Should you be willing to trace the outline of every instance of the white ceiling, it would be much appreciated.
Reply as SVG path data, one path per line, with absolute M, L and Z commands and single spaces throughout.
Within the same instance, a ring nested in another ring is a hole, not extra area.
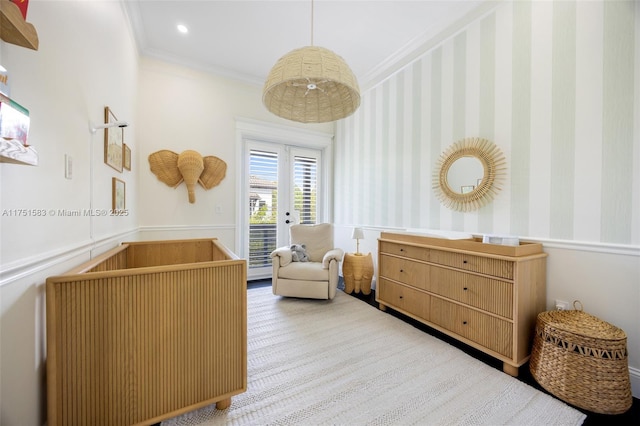
M 140 52 L 146 55 L 258 84 L 262 83 L 279 57 L 294 49 L 311 44 L 312 26 L 312 0 L 124 0 Z M 457 29 L 465 22 L 484 13 L 495 5 L 495 1 L 478 0 L 314 0 L 313 5 L 313 44 L 327 48 L 343 57 L 357 77 L 362 88 L 366 88 L 406 63 Z M 180 34 L 175 27 L 180 23 L 190 28 L 188 34 Z

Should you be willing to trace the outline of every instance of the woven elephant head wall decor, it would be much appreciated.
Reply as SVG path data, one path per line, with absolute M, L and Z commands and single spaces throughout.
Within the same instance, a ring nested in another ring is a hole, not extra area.
M 197 152 L 192 150 L 186 150 L 179 154 L 169 150 L 160 150 L 149 155 L 149 160 L 151 172 L 155 174 L 158 179 L 167 185 L 175 188 L 184 181 L 187 185 L 189 201 L 191 203 L 195 203 L 195 184 L 198 183 L 207 190 L 216 186 L 222 181 L 225 176 L 227 166 L 225 162 L 219 158 L 214 156 L 203 156 Z

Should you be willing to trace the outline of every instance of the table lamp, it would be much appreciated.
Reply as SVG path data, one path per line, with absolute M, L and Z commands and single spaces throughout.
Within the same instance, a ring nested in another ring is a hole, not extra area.
M 359 227 L 354 227 L 352 235 L 352 239 L 356 239 L 357 243 L 356 255 L 362 255 L 359 251 L 359 241 L 360 239 L 364 239 L 363 229 Z

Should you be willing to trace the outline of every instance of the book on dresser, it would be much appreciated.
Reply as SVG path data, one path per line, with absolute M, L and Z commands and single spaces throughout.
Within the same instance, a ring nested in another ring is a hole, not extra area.
M 378 273 L 376 299 L 381 310 L 393 309 L 502 361 L 504 372 L 517 377 L 519 369 L 529 358 L 537 314 L 546 309 L 546 257 L 541 244 L 522 242 L 517 246 L 487 244 L 476 238 L 453 240 L 423 236 L 418 234 L 382 232 L 378 241 Z

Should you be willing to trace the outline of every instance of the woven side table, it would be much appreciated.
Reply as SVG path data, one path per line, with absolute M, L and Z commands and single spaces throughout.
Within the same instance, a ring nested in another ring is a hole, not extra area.
M 620 329 L 580 310 L 542 312 L 537 317 L 534 341 L 530 361 L 530 370 L 532 375 L 541 386 L 552 394 L 570 404 L 593 412 L 607 414 L 618 414 L 626 412 L 632 406 L 632 400 L 627 357 L 626 334 Z
M 345 253 L 343 261 L 343 273 L 345 285 L 345 293 L 350 294 L 353 292 L 358 293 L 362 292 L 365 296 L 371 294 L 371 283 L 373 275 L 373 262 L 371 253 L 364 255 L 360 253 Z

